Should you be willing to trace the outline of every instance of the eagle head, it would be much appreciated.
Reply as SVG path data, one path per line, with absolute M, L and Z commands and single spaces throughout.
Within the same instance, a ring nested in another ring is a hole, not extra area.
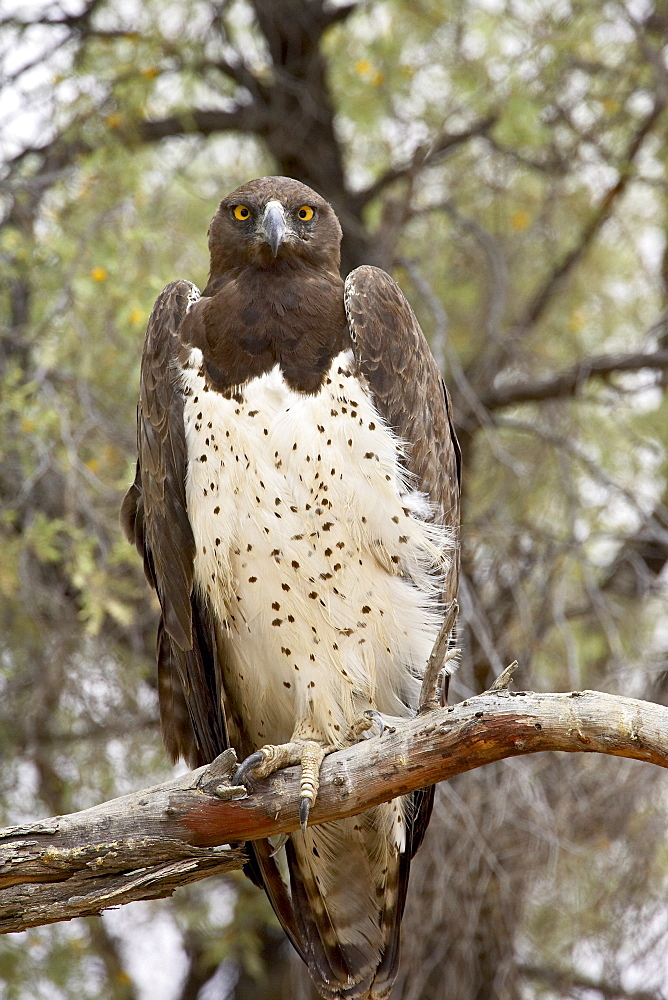
M 341 227 L 331 206 L 313 190 L 299 181 L 285 177 L 263 177 L 243 184 L 221 201 L 209 228 L 208 238 L 211 257 L 211 280 L 235 268 L 253 266 L 266 269 L 302 266 L 324 268 L 338 274 L 340 259 Z

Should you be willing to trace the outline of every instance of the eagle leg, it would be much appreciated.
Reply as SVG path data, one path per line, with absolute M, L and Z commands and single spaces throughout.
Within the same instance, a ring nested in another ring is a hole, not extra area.
M 353 745 L 361 740 L 366 732 L 373 728 L 374 724 L 378 727 L 378 733 L 379 737 L 383 735 L 387 727 L 380 713 L 374 709 L 370 709 L 365 711 L 355 719 L 350 725 L 344 739 L 345 745 Z
M 319 775 L 322 762 L 327 754 L 334 751 L 338 748 L 332 745 L 326 746 L 312 739 L 295 739 L 289 743 L 265 746 L 250 755 L 239 765 L 233 779 L 233 784 L 240 784 L 251 772 L 255 778 L 267 777 L 281 768 L 299 764 L 301 768 L 300 783 L 300 803 L 299 810 L 301 827 L 305 831 L 311 807 L 316 799 L 319 787 Z

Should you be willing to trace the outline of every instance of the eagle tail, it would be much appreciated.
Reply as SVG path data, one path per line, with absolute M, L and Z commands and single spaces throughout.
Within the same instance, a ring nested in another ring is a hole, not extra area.
M 410 855 L 396 844 L 396 826 L 403 825 L 402 804 L 398 802 L 377 807 L 361 815 L 311 828 L 292 835 L 286 845 L 292 908 L 301 951 L 320 994 L 328 1000 L 384 1000 L 389 994 L 396 975 L 399 949 L 399 930 L 407 886 Z

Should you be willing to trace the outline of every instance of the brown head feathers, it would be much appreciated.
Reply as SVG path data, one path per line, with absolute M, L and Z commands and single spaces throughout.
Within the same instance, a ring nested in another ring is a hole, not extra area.
M 191 309 L 179 333 L 185 347 L 197 347 L 202 351 L 204 368 L 211 388 L 228 395 L 239 390 L 245 383 L 279 365 L 290 388 L 309 393 L 318 391 L 333 357 L 350 344 L 344 309 L 343 283 L 339 274 L 341 227 L 330 205 L 306 185 L 286 177 L 265 177 L 243 184 L 221 201 L 209 228 L 210 276 L 201 300 Z

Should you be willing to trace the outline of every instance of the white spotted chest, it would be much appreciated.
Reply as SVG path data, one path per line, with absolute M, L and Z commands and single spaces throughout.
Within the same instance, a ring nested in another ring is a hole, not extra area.
M 405 716 L 414 702 L 418 680 L 435 639 L 442 613 L 439 598 L 439 575 L 453 551 L 450 533 L 422 519 L 429 511 L 423 496 L 411 490 L 400 462 L 401 446 L 350 369 L 351 355 L 337 356 L 319 394 L 308 397 L 288 389 L 278 368 L 246 385 L 237 400 L 207 390 L 199 369 L 201 354 L 195 349 L 183 374 L 185 427 L 188 453 L 187 504 L 196 544 L 195 579 L 221 625 L 226 690 L 232 707 L 255 746 L 288 741 L 293 735 L 311 736 L 340 746 L 350 722 L 370 706 L 390 716 Z

